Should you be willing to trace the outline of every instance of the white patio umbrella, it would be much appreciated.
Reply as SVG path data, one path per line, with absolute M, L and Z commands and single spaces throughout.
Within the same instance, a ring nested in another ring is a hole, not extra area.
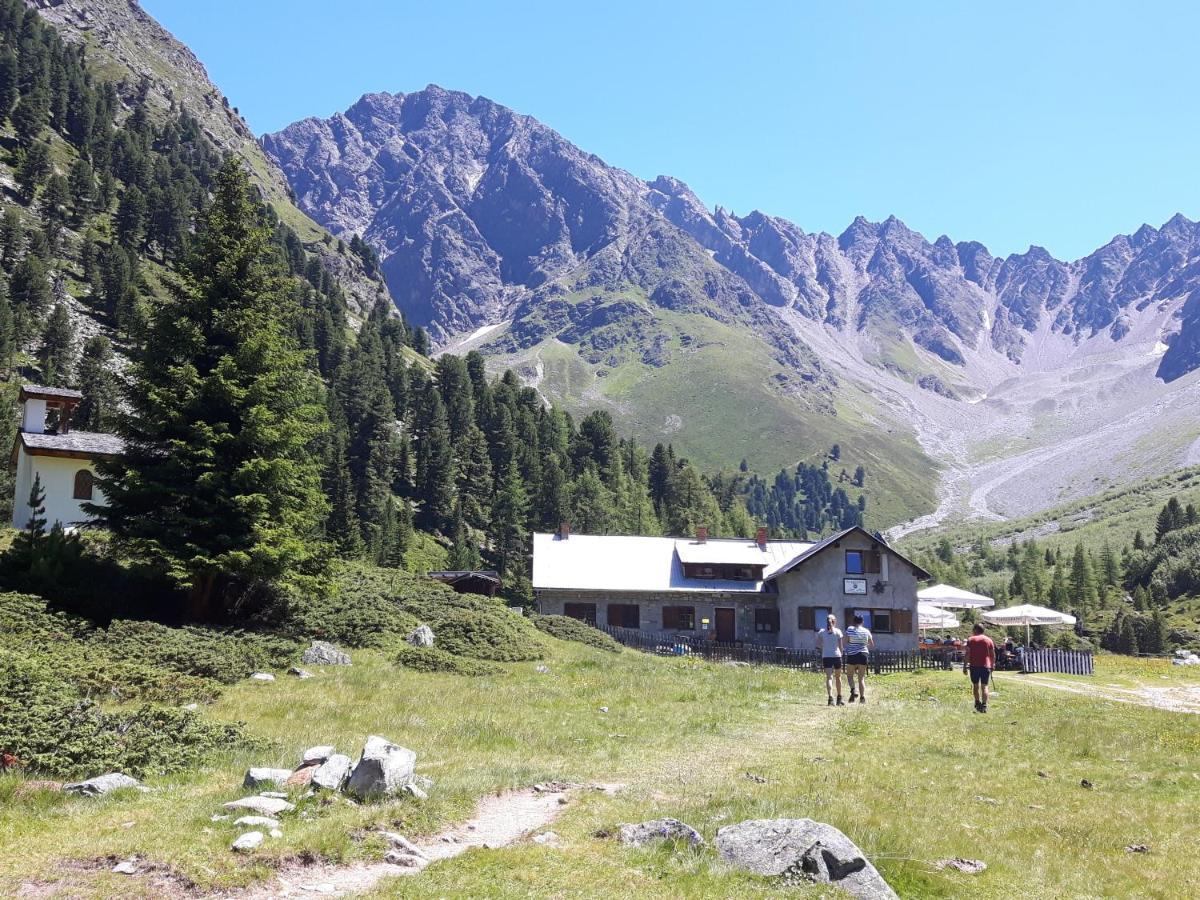
M 946 629 L 958 627 L 960 623 L 958 618 L 951 612 L 926 602 L 918 601 L 918 612 L 919 628 L 923 631 L 928 628 L 937 629 Z
M 1034 625 L 1075 625 L 1076 617 L 1052 609 L 1028 604 L 1024 604 L 1005 608 L 993 610 L 982 614 L 982 619 L 992 624 L 1003 626 L 1026 626 L 1026 647 L 1029 643 L 1029 628 Z
M 933 586 L 919 590 L 917 594 L 919 600 L 941 607 L 962 609 L 973 608 L 989 608 L 995 606 L 995 599 L 946 584 L 938 584 Z

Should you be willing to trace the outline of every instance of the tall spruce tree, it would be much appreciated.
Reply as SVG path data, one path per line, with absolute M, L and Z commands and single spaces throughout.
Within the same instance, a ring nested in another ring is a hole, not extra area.
M 74 417 L 75 424 L 82 430 L 105 432 L 113 426 L 117 404 L 118 386 L 112 367 L 112 353 L 111 344 L 107 338 L 100 334 L 87 339 L 78 367 L 77 384 L 83 396 Z
M 242 167 L 231 158 L 218 173 L 214 197 L 172 298 L 156 309 L 143 349 L 136 356 L 128 398 L 129 413 L 120 417 L 118 430 L 125 441 L 125 454 L 101 466 L 100 484 L 108 505 L 89 509 L 132 553 L 159 566 L 190 588 L 188 614 L 197 619 L 212 618 L 237 586 L 277 579 L 296 567 L 319 562 L 319 529 L 326 512 L 320 488 L 320 458 L 312 449 L 327 426 L 320 383 L 293 339 L 292 301 L 269 243 L 270 234 Z

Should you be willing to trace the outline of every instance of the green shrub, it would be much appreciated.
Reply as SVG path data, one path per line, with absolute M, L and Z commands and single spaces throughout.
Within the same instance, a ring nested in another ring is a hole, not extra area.
M 330 591 L 298 597 L 294 595 L 288 599 L 288 611 L 279 624 L 291 633 L 308 638 L 318 638 L 353 647 L 377 647 L 385 645 L 399 635 L 405 634 L 419 623 L 412 615 L 404 611 L 396 601 L 394 588 L 395 576 L 393 572 L 360 564 L 345 564 L 336 571 Z
M 395 660 L 402 667 L 416 671 L 428 673 L 432 672 L 454 674 L 469 676 L 482 676 L 496 674 L 504 671 L 499 667 L 490 663 L 458 656 L 438 647 L 416 647 L 405 644 L 401 646 Z
M 29 771 L 65 777 L 88 777 L 117 769 L 138 777 L 176 771 L 195 765 L 212 754 L 250 743 L 240 725 L 214 725 L 203 722 L 192 711 L 144 706 L 133 713 L 106 713 L 93 701 L 82 698 L 73 685 L 56 675 L 53 660 L 23 658 L 9 651 L 0 652 L 0 751 L 14 754 Z
M 146 663 L 183 674 L 205 677 L 224 683 L 233 683 L 260 669 L 284 667 L 294 660 L 299 651 L 299 644 L 293 639 L 257 633 L 192 626 L 173 628 L 156 623 L 115 620 L 94 639 L 112 658 Z
M 620 652 L 622 648 L 611 636 L 581 620 L 559 615 L 538 615 L 531 618 L 536 628 L 560 640 L 579 642 L 597 649 L 613 652 Z
M 450 609 L 430 621 L 439 647 L 454 654 L 487 660 L 511 662 L 538 659 L 544 655 L 546 648 L 537 633 L 525 619 L 501 608 L 495 611 L 487 611 L 464 609 Z

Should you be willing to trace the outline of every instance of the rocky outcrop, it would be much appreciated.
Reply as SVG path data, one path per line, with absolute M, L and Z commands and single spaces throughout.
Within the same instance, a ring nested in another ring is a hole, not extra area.
M 359 759 L 355 765 L 346 785 L 346 792 L 365 800 L 369 800 L 398 795 L 412 782 L 416 757 L 416 752 L 395 744 L 382 737 L 369 736 Z
M 704 844 L 703 838 L 697 830 L 677 819 L 671 818 L 660 818 L 636 824 L 623 824 L 619 826 L 618 833 L 620 842 L 629 846 L 640 847 L 669 840 L 679 841 L 692 846 L 699 846 Z
M 89 797 L 101 796 L 117 790 L 137 788 L 142 789 L 140 782 L 130 776 L 115 772 L 98 776 L 81 782 L 65 784 L 62 789 L 66 792 L 80 796 Z
M 328 642 L 317 640 L 313 640 L 309 648 L 302 653 L 302 663 L 313 665 L 351 665 L 351 659 L 349 655 Z
M 833 885 L 861 900 L 892 900 L 897 896 L 859 848 L 843 833 L 835 827 L 809 819 L 774 819 L 770 820 L 750 820 L 722 828 L 717 833 L 716 844 L 721 857 L 731 864 L 759 875 L 781 877 L 792 883 L 808 882 Z

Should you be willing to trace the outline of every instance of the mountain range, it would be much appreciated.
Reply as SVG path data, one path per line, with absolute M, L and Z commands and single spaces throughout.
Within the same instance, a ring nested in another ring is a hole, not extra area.
M 927 239 L 894 217 L 877 224 L 858 217 L 842 234 L 809 233 L 785 219 L 755 211 L 743 216 L 707 207 L 677 178 L 640 179 L 574 146 L 549 127 L 494 102 L 433 86 L 411 94 L 368 93 L 341 115 L 305 119 L 261 140 L 288 180 L 302 209 L 337 235 L 359 234 L 377 249 L 396 304 L 446 348 L 479 347 L 501 364 L 515 365 L 550 398 L 581 409 L 604 405 L 644 438 L 669 438 L 713 464 L 728 465 L 745 455 L 758 465 L 779 465 L 816 453 L 835 439 L 887 479 L 911 512 L 933 501 L 906 474 L 943 470 L 938 519 L 961 512 L 987 516 L 1017 514 L 1195 460 L 1198 449 L 1196 370 L 1200 365 L 1200 225 L 1179 214 L 1158 228 L 1145 225 L 1077 261 L 1060 261 L 1039 246 L 1001 259 L 977 242 Z

